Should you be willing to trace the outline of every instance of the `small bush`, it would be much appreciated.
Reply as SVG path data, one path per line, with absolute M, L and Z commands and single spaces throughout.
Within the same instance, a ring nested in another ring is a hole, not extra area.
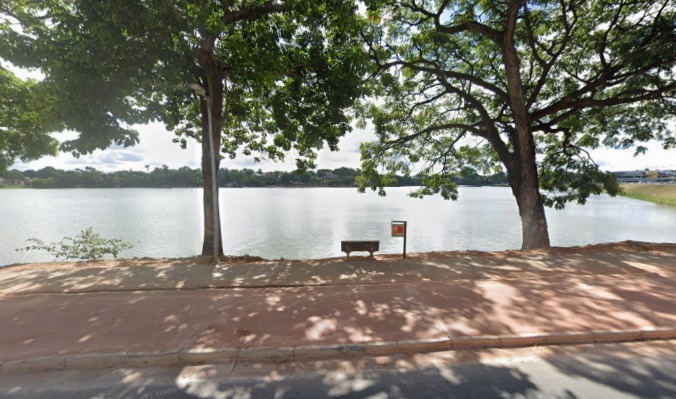
M 29 251 L 33 250 L 42 251 L 46 251 L 58 259 L 68 259 L 91 260 L 101 259 L 106 255 L 111 255 L 116 259 L 120 251 L 133 247 L 131 244 L 120 239 L 106 239 L 94 232 L 91 227 L 83 231 L 78 235 L 74 237 L 66 237 L 61 241 L 47 244 L 41 240 L 32 237 L 27 241 L 34 244 L 15 251 Z

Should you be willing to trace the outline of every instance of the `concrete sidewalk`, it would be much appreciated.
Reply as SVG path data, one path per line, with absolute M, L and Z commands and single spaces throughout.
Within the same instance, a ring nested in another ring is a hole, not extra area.
M 27 265 L 0 269 L 0 373 L 22 370 L 135 366 L 153 364 L 196 364 L 237 359 L 278 361 L 349 356 L 376 355 L 480 347 L 498 347 L 676 338 L 676 244 L 644 251 L 635 248 L 606 250 L 509 253 L 456 253 L 411 255 L 406 261 L 388 255 L 369 259 L 332 259 L 312 261 L 271 261 L 213 266 L 176 260 L 163 262 L 144 260 L 125 265 L 125 261 L 49 267 Z

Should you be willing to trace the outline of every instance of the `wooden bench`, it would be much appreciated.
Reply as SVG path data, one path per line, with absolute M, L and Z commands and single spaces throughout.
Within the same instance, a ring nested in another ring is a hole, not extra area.
M 341 251 L 346 252 L 348 259 L 350 255 L 350 252 L 357 251 L 364 251 L 369 252 L 371 257 L 373 257 L 373 253 L 379 250 L 379 241 L 341 241 Z

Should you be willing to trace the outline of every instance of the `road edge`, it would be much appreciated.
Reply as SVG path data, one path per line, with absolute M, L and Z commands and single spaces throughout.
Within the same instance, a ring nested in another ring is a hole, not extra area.
M 409 339 L 405 340 L 347 344 L 302 345 L 293 347 L 269 347 L 185 349 L 165 352 L 125 352 L 78 354 L 36 357 L 31 359 L 6 361 L 0 364 L 0 375 L 19 372 L 62 370 L 99 369 L 128 367 L 132 368 L 156 366 L 186 366 L 235 361 L 259 361 L 279 363 L 291 361 L 318 360 L 370 356 L 424 353 L 453 350 L 539 346 L 626 342 L 676 339 L 676 326 L 628 330 L 606 330 L 575 332 L 539 333 L 508 335 L 492 335 L 429 339 Z

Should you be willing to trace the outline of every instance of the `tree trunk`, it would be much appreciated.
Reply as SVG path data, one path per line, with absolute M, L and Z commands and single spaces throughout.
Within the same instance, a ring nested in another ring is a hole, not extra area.
M 514 148 L 508 167 L 510 185 L 517 202 L 522 224 L 522 249 L 533 249 L 550 248 L 550 243 L 544 206 L 540 194 L 536 162 L 535 143 L 531 127 L 530 116 L 524 100 L 524 95 L 519 66 L 519 60 L 514 41 L 518 12 L 526 0 L 511 0 L 505 31 L 502 36 L 501 45 L 506 76 L 510 107 L 513 114 L 514 128 L 510 138 Z
M 522 250 L 535 249 L 545 249 L 550 247 L 550 243 L 544 205 L 541 199 L 538 183 L 536 166 L 533 158 L 532 162 L 518 162 L 517 168 L 508 168 L 508 175 L 509 181 L 513 194 L 516 199 L 522 226 Z
M 223 125 L 224 77 L 224 69 L 216 61 L 213 52 L 217 36 L 204 33 L 203 41 L 197 51 L 196 55 L 203 73 L 201 83 L 206 92 L 208 99 L 202 98 L 200 104 L 200 108 L 202 119 L 202 166 L 203 188 L 204 228 L 202 256 L 214 256 L 214 237 L 215 233 L 213 217 L 214 208 L 217 212 L 217 226 L 221 226 L 219 207 L 219 193 L 216 189 L 216 198 L 213 197 L 213 180 L 218 181 L 218 171 L 220 164 L 221 133 Z M 218 252 L 219 256 L 223 256 L 223 236 L 219 233 Z M 212 176 L 211 156 L 215 156 L 215 175 Z M 215 155 L 211 151 L 209 135 L 211 132 L 212 136 Z
M 220 164 L 220 157 L 216 157 L 216 176 L 212 176 L 211 159 L 211 151 L 209 142 L 208 103 L 201 99 L 202 127 L 202 160 L 201 165 L 203 181 L 203 207 L 204 223 L 202 256 L 212 256 L 213 254 L 215 229 L 214 231 L 213 213 L 214 207 L 219 207 L 219 191 L 216 192 L 216 201 L 214 204 L 213 195 L 213 179 L 218 179 L 218 171 Z M 214 106 L 212 118 L 213 139 L 215 150 L 218 154 L 220 149 L 221 119 L 219 109 Z M 219 229 L 219 256 L 224 256 L 222 229 Z M 220 212 L 218 212 L 217 218 L 218 226 L 221 226 Z M 221 99 L 216 103 L 222 104 Z
M 203 245 L 201 255 L 206 256 L 213 256 L 214 240 L 213 206 L 218 206 L 218 202 L 214 205 L 212 194 L 213 194 L 212 183 L 211 163 L 208 133 L 208 128 L 203 129 L 202 140 L 202 160 L 201 164 L 203 181 L 203 210 L 204 218 Z M 222 235 L 221 233 L 219 243 L 219 256 L 223 256 Z M 220 159 L 216 159 L 217 171 Z M 218 222 L 220 227 L 220 211 L 218 217 Z M 219 198 L 219 192 L 216 193 L 217 199 Z M 215 176 L 216 180 L 219 177 Z

